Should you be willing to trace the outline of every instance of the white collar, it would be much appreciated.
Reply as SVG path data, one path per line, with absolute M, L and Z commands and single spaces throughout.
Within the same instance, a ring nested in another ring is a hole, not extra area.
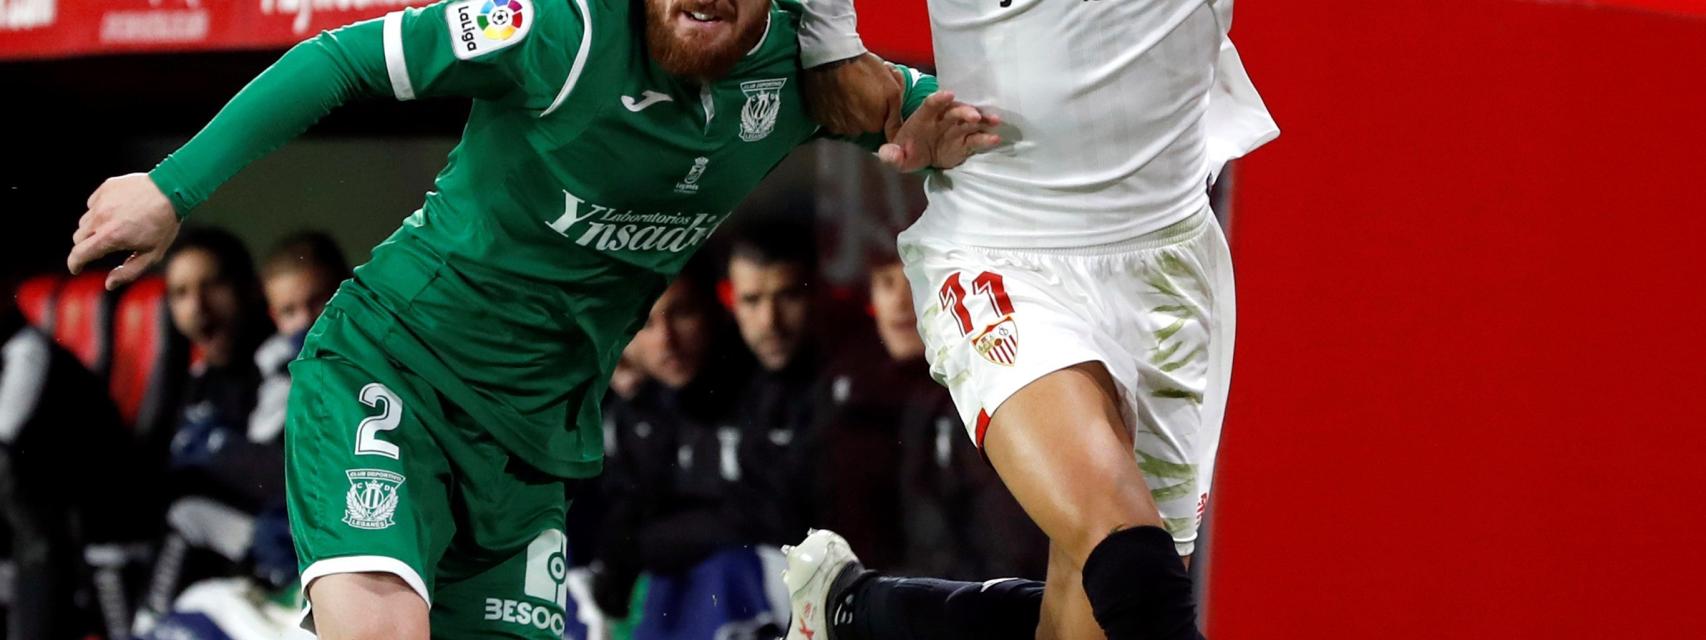
M 766 22 L 764 31 L 760 39 L 751 50 L 748 51 L 746 55 L 749 56 L 755 53 L 761 49 L 765 43 L 771 26 L 771 21 L 774 7 L 766 13 Z

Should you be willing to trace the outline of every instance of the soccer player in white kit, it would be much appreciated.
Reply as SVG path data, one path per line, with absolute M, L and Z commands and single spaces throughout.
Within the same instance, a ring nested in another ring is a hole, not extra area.
M 939 80 L 961 100 L 1000 116 L 1002 146 L 927 179 L 928 210 L 898 239 L 934 378 L 949 388 L 969 434 L 1052 544 L 1048 580 L 969 583 L 878 576 L 862 568 L 839 535 L 819 530 L 789 552 L 787 580 L 795 602 L 790 640 L 905 638 L 1197 638 L 1195 615 L 1186 567 L 1207 500 L 1230 378 L 1235 313 L 1231 256 L 1206 194 L 1220 166 L 1278 134 L 1228 40 L 1232 0 L 929 0 Z M 806 65 L 860 54 L 850 0 L 809 0 L 801 47 Z

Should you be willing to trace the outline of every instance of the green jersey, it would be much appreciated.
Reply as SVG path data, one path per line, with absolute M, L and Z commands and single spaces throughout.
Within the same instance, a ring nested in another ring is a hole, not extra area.
M 383 95 L 405 100 L 438 95 L 475 98 L 465 131 L 424 205 L 375 251 L 330 304 L 385 344 L 382 355 L 426 378 L 519 458 L 552 475 L 581 478 L 599 472 L 603 449 L 598 406 L 617 359 L 659 293 L 742 199 L 795 147 L 819 134 L 805 113 L 798 80 L 797 4 L 784 0 L 771 7 L 763 38 L 723 79 L 701 85 L 670 76 L 649 59 L 643 37 L 643 3 L 630 0 L 460 0 L 397 13 L 327 33 L 298 46 L 243 91 L 204 131 L 150 174 L 183 215 L 240 167 L 299 132 L 332 107 L 356 95 Z M 907 69 L 906 113 L 936 88 L 934 79 Z

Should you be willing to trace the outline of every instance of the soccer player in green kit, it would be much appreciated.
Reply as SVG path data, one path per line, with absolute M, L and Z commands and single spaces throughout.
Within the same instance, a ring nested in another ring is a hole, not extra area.
M 796 40 L 803 11 L 791 0 L 547 0 L 453 0 L 326 32 L 293 48 L 233 99 L 205 129 L 151 172 L 112 178 L 92 194 L 67 263 L 73 273 L 112 251 L 133 252 L 108 280 L 112 288 L 137 277 L 172 243 L 181 219 L 245 165 L 298 134 L 331 109 L 353 97 L 473 97 L 467 128 L 424 203 L 343 285 L 312 329 L 295 363 L 287 424 L 287 483 L 291 522 L 309 606 L 304 625 L 327 638 L 561 637 L 565 599 L 565 500 L 576 480 L 601 472 L 600 400 L 619 355 L 659 293 L 740 200 L 795 147 L 821 134 L 804 103 L 813 87 L 852 86 L 833 75 L 893 78 L 906 119 L 881 155 L 902 168 L 947 167 L 995 143 L 991 119 L 935 90 L 935 79 L 866 56 L 804 76 Z M 893 114 L 894 90 L 880 96 L 811 97 L 815 104 Z

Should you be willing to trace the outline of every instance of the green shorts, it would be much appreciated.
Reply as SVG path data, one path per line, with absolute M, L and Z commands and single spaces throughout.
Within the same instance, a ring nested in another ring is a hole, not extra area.
M 286 429 L 287 488 L 290 522 L 305 591 L 316 578 L 342 573 L 377 572 L 398 575 L 428 603 L 434 637 L 562 638 L 567 593 L 565 523 L 570 481 L 548 476 L 512 458 L 464 412 L 392 357 L 344 314 L 329 308 L 306 339 L 302 357 L 291 365 L 292 383 Z M 311 602 L 301 624 L 313 630 Z

